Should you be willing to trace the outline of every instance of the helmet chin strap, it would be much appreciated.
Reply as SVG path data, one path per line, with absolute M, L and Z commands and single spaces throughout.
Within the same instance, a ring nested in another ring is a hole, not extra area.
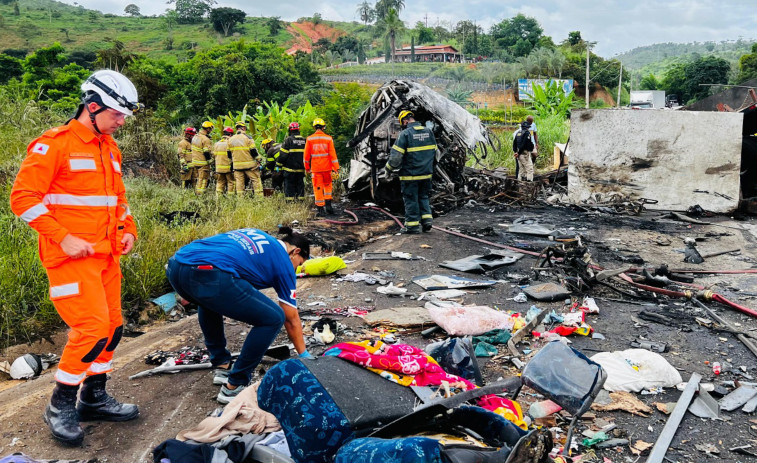
M 89 118 L 95 130 L 98 134 L 102 134 L 102 133 L 97 125 L 96 120 L 96 115 L 108 109 L 107 107 L 100 105 L 99 109 L 93 112 L 89 110 L 88 104 L 84 104 L 85 108 L 88 112 Z

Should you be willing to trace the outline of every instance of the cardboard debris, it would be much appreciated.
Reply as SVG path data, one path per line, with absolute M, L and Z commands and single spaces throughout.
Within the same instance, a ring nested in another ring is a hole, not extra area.
M 639 455 L 653 447 L 653 444 L 641 440 L 637 440 L 634 444 L 630 446 L 631 452 L 635 455 Z
M 653 411 L 653 410 L 642 402 L 632 394 L 628 392 L 612 392 L 609 394 L 612 401 L 610 404 L 604 405 L 600 405 L 596 403 L 592 404 L 592 409 L 600 411 L 616 411 L 618 410 L 625 411 L 632 414 L 645 417 L 650 415 Z
M 400 307 L 378 310 L 367 314 L 362 318 L 366 323 L 372 326 L 377 325 L 389 325 L 399 327 L 412 327 L 433 324 L 427 308 L 421 307 Z
M 672 412 L 675 407 L 676 403 L 674 402 L 663 403 L 659 402 L 655 402 L 654 404 L 657 409 L 661 412 L 667 415 L 668 415 Z

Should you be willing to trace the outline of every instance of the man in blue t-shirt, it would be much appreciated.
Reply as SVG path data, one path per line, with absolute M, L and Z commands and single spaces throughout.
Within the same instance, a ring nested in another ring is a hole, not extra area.
M 310 247 L 308 239 L 285 226 L 278 231 L 284 235 L 280 240 L 260 230 L 251 228 L 236 230 L 195 241 L 183 247 L 169 260 L 166 273 L 170 283 L 179 295 L 199 306 L 198 318 L 213 365 L 219 368 L 214 375 L 214 384 L 223 384 L 216 400 L 226 404 L 249 384 L 252 372 L 276 337 L 283 324 L 300 357 L 311 358 L 306 349 L 296 303 L 296 280 L 295 269 L 309 257 Z M 223 321 L 224 316 L 252 325 L 237 360 L 232 364 L 231 355 L 226 346 Z M 265 288 L 274 288 L 278 304 L 258 291 Z

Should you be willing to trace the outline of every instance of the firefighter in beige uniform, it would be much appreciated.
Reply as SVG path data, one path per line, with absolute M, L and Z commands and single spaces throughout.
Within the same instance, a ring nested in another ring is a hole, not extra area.
M 246 124 L 239 120 L 236 124 L 237 133 L 229 139 L 229 149 L 232 154 L 234 177 L 236 185 L 236 191 L 237 195 L 242 195 L 245 191 L 245 182 L 249 178 L 255 195 L 262 197 L 263 191 L 260 168 L 259 155 L 256 149 L 254 140 L 249 137 L 246 133 Z
M 209 182 L 211 170 L 210 165 L 212 161 L 212 143 L 209 136 L 215 125 L 209 121 L 204 121 L 200 132 L 192 138 L 192 155 L 193 165 L 196 170 L 196 187 L 195 192 L 198 194 L 203 194 L 207 188 Z
M 182 188 L 194 188 L 194 184 L 195 177 L 194 172 L 195 172 L 192 160 L 191 140 L 197 132 L 195 128 L 191 127 L 186 127 L 184 131 L 184 138 L 179 142 L 177 155 L 180 163 L 180 177 Z
M 229 140 L 234 131 L 231 127 L 225 127 L 222 132 L 222 138 L 213 146 L 213 151 L 215 166 L 216 190 L 216 194 L 226 194 L 227 192 L 233 192 L 234 186 L 234 174 L 232 173 L 231 152 L 229 149 Z

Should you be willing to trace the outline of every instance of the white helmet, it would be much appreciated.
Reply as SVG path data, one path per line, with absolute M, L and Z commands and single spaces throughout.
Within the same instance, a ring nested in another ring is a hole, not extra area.
M 114 109 L 126 115 L 130 116 L 144 107 L 138 101 L 137 91 L 133 83 L 125 76 L 118 72 L 110 70 L 101 70 L 95 72 L 82 84 L 81 89 L 83 94 L 82 98 L 84 102 L 94 101 L 100 103 L 104 106 Z

